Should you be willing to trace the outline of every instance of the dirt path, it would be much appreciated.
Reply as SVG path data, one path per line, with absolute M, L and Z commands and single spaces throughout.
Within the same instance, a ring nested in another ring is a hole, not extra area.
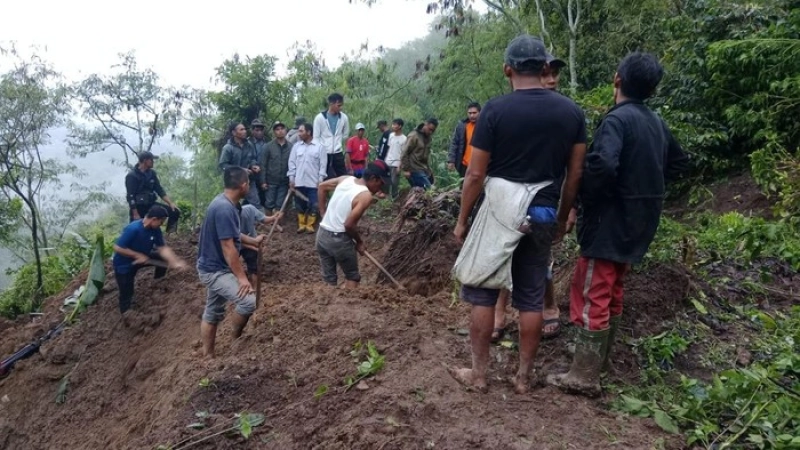
M 172 274 L 155 283 L 145 271 L 137 281 L 137 311 L 122 319 L 118 316 L 116 284 L 109 280 L 99 302 L 80 317 L 82 321 L 42 348 L 42 353 L 19 363 L 11 376 L 0 383 L 0 449 L 141 449 L 176 443 L 200 433 L 186 426 L 205 416 L 205 426 L 220 425 L 241 411 L 264 413 L 267 421 L 247 441 L 234 434 L 221 436 L 191 448 L 372 449 L 511 449 L 680 448 L 681 439 L 667 436 L 651 421 L 609 414 L 601 402 L 565 395 L 547 386 L 522 397 L 514 394 L 508 381 L 516 366 L 516 352 L 502 347 L 492 348 L 491 392 L 484 395 L 467 392 L 448 375 L 444 367 L 469 363 L 468 340 L 459 331 L 467 327 L 467 308 L 453 300 L 447 287 L 428 297 L 400 294 L 387 285 L 375 286 L 377 271 L 363 259 L 364 284 L 358 292 L 337 291 L 320 283 L 312 236 L 288 232 L 274 236 L 263 285 L 265 301 L 239 341 L 229 340 L 227 323 L 220 327 L 217 361 L 209 365 L 198 359 L 199 325 L 205 294 L 193 270 Z M 386 358 L 384 370 L 366 382 L 367 388 L 343 391 L 344 379 L 356 373 L 357 360 L 351 355 L 355 343 L 372 341 Z M 567 334 L 542 346 L 540 372 L 563 368 L 569 360 Z M 3 325 L 0 348 L 6 354 L 40 331 L 43 326 L 20 323 Z M 368 226 L 367 244 L 380 260 L 389 236 L 381 224 Z M 57 388 L 63 376 L 71 372 L 65 404 L 55 403 Z M 195 246 L 185 240 L 173 243 L 180 254 L 194 263 Z M 44 324 L 60 319 L 55 303 L 47 307 Z M 326 385 L 329 392 L 316 399 L 313 394 Z M 209 386 L 199 386 L 205 377 Z

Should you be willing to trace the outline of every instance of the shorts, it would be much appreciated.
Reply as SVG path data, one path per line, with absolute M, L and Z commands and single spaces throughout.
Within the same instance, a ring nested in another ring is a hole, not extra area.
M 258 251 L 243 247 L 240 252 L 241 255 L 245 262 L 248 275 L 256 275 L 258 268 Z
M 513 254 L 512 259 L 512 277 L 513 289 L 511 294 L 512 306 L 521 312 L 542 312 L 544 305 L 544 295 L 550 269 L 551 247 L 556 230 L 556 224 L 547 224 L 533 223 L 529 234 L 523 236 Z M 495 307 L 500 290 L 468 286 L 464 285 L 461 291 L 461 296 L 463 300 L 475 306 Z
M 221 272 L 209 273 L 199 272 L 198 274 L 201 282 L 208 288 L 207 297 L 205 309 L 203 315 L 203 321 L 213 325 L 217 324 L 224 318 L 226 302 L 230 301 L 235 304 L 235 311 L 240 315 L 248 317 L 255 311 L 255 294 L 251 293 L 242 298 L 238 296 L 238 292 L 239 284 L 235 276 L 230 272 Z
M 322 277 L 325 282 L 331 285 L 337 285 L 338 278 L 337 271 L 337 264 L 342 270 L 346 280 L 351 281 L 359 282 L 361 278 L 359 272 L 357 252 L 355 248 L 355 244 L 350 236 L 343 232 L 339 233 L 335 233 L 320 227 L 317 233 L 316 245 L 320 260 Z

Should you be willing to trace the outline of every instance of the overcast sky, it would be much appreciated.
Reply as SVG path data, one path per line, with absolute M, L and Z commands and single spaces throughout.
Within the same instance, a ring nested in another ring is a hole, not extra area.
M 2 14 L 6 19 L 0 29 L 0 42 L 15 41 L 19 49 L 34 45 L 46 47 L 43 56 L 72 81 L 88 74 L 105 71 L 118 60 L 117 53 L 135 49 L 140 66 L 153 68 L 167 84 L 208 88 L 216 66 L 236 52 L 252 56 L 266 53 L 279 57 L 285 65 L 287 51 L 294 43 L 310 40 L 323 52 L 328 65 L 335 66 L 338 57 L 359 48 L 361 43 L 368 41 L 371 49 L 379 45 L 393 48 L 426 34 L 434 17 L 425 13 L 427 0 L 381 0 L 371 8 L 356 0 L 352 4 L 347 0 L 247 0 L 215 2 L 168 0 L 101 1 L 97 0 L 40 0 L 32 3 L 3 1 Z

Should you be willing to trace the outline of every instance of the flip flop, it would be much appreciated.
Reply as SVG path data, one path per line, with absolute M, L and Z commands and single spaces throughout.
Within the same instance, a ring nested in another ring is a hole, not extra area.
M 554 338 L 560 334 L 561 330 L 560 318 L 553 318 L 544 320 L 543 327 L 542 339 L 550 339 Z M 547 326 L 556 324 L 555 330 L 548 333 L 544 331 Z
M 492 334 L 491 343 L 496 343 L 502 340 L 505 335 L 506 330 L 504 326 L 500 328 L 494 328 Z M 496 333 L 496 338 L 495 336 Z

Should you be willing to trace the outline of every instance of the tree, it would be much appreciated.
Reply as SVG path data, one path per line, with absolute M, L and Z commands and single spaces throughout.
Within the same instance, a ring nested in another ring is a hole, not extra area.
M 47 245 L 47 236 L 42 221 L 40 206 L 38 201 L 44 184 L 57 179 L 64 167 L 55 161 L 43 158 L 40 149 L 49 142 L 48 128 L 65 124 L 69 108 L 67 90 L 60 82 L 59 74 L 35 55 L 28 61 L 24 61 L 12 50 L 17 60 L 13 68 L 0 76 L 0 163 L 2 167 L 0 186 L 8 201 L 22 201 L 27 212 L 22 218 L 28 227 L 36 266 L 36 291 L 35 306 L 41 302 L 43 284 L 41 247 Z
M 151 149 L 158 139 L 174 131 L 181 116 L 184 101 L 187 96 L 187 90 L 162 86 L 157 74 L 151 69 L 139 70 L 133 51 L 126 54 L 120 54 L 121 62 L 113 66 L 114 73 L 107 75 L 93 74 L 74 87 L 75 98 L 79 101 L 83 118 L 89 121 L 89 125 L 73 124 L 71 128 L 70 149 L 79 156 L 119 147 L 123 152 L 125 165 L 130 166 L 130 157 Z

